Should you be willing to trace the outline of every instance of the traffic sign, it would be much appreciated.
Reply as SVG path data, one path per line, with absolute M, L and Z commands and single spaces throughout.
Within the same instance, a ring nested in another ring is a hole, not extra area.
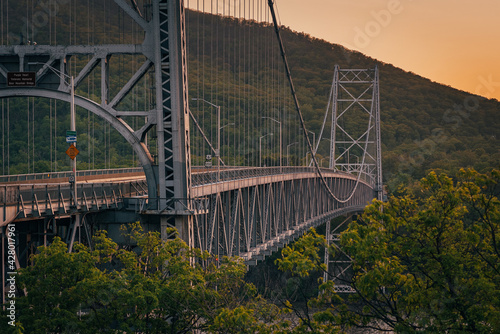
M 76 131 L 67 130 L 66 133 L 66 142 L 69 143 L 76 143 L 77 141 L 77 135 Z
M 68 149 L 67 148 L 66 153 L 73 161 L 78 154 L 79 154 L 79 150 L 75 147 L 73 143 L 72 143 Z

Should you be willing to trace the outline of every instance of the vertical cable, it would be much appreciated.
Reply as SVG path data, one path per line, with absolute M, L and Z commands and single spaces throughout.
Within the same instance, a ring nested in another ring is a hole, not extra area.
M 32 97 L 32 160 L 33 167 L 32 169 L 34 173 L 35 171 L 35 99 L 36 98 Z
M 49 142 L 50 150 L 49 148 L 50 162 L 50 171 L 53 172 L 53 160 L 54 162 L 53 155 L 53 139 L 54 141 L 53 134 L 52 125 L 53 119 L 52 121 L 53 107 L 53 99 L 50 99 L 49 102 Z
M 4 100 L 2 99 L 1 103 L 2 123 L 2 175 L 5 175 L 5 135 L 6 131 L 5 126 L 5 117 Z M 2 35 L 2 41 L 3 39 L 3 33 Z M 3 3 L 1 5 L 3 8 Z M 3 27 L 3 23 L 2 21 L 2 25 Z
M 1 45 L 5 45 L 4 42 L 4 4 L 3 0 L 0 0 L 0 27 L 1 41 Z
M 31 173 L 30 172 L 31 161 L 30 160 L 30 142 L 31 144 L 30 135 L 30 108 L 29 97 L 27 97 L 26 100 L 27 106 L 26 111 L 27 109 L 27 145 L 26 149 L 27 159 L 27 174 Z
M 241 116 L 242 112 L 241 107 L 242 107 L 241 94 L 241 84 L 242 86 L 241 77 L 242 68 L 241 65 L 241 59 L 242 55 L 241 51 L 242 39 L 241 40 L 242 24 L 243 20 L 241 18 L 241 0 L 237 0 L 239 1 L 238 6 L 238 26 L 237 24 L 238 32 L 238 40 L 237 38 L 238 51 L 234 58 L 238 60 L 235 62 L 235 66 L 238 70 L 238 77 L 236 82 L 238 83 L 238 92 L 237 96 L 238 106 L 238 122 L 235 128 L 238 135 L 238 139 L 237 146 L 235 142 L 235 152 L 237 147 L 238 157 L 241 153 L 241 147 L 244 146 L 244 132 L 240 131 L 241 127 Z M 245 165 L 244 159 L 238 159 L 239 161 L 238 165 L 242 164 Z M 243 140 L 241 139 L 243 135 Z
M 10 175 L 10 100 L 11 99 L 7 98 L 7 130 L 8 128 L 7 135 L 7 174 Z
M 90 126 L 91 121 L 90 112 L 91 111 L 87 110 L 87 165 L 87 169 L 90 169 L 90 149 L 91 141 L 90 130 L 91 124 Z M 88 0 L 87 3 L 87 44 L 90 45 L 90 16 L 90 8 L 91 8 L 90 4 L 90 0 Z M 87 76 L 87 94 L 90 98 L 91 86 L 91 77 Z M 90 56 L 87 56 L 87 62 L 91 61 L 90 60 Z
M 54 107 L 54 171 L 56 172 L 58 171 L 57 150 L 57 107 L 57 100 L 55 100 Z

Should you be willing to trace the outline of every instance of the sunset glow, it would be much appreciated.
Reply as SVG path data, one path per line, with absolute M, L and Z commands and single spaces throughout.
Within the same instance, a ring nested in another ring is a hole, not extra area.
M 415 73 L 432 80 L 461 90 L 491 98 L 500 99 L 500 21 L 497 17 L 500 13 L 500 0 L 418 0 L 363 0 L 359 1 L 345 0 L 277 0 L 281 24 L 296 30 L 361 52 L 376 59 Z

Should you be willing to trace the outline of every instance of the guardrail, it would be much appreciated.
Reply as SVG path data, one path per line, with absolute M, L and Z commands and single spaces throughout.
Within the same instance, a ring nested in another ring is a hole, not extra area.
M 147 186 L 145 180 L 136 180 L 133 181 L 107 182 L 98 184 L 92 183 L 87 184 L 83 183 L 78 185 L 77 194 L 77 203 L 76 207 L 72 189 L 68 184 L 60 185 L 47 184 L 15 185 L 0 185 L 0 225 L 16 216 L 22 218 L 66 213 L 70 210 L 84 212 L 106 208 L 116 208 L 122 202 L 124 197 L 138 197 L 147 195 Z
M 62 172 L 51 172 L 28 174 L 4 175 L 0 176 L 0 183 L 13 182 L 23 181 L 51 179 L 62 178 L 67 178 L 74 173 L 71 171 L 64 171 Z M 88 170 L 77 170 L 77 178 L 80 177 L 96 175 L 106 175 L 126 173 L 142 172 L 143 171 L 142 167 L 135 167 L 133 168 L 122 168 L 110 169 Z
M 285 166 L 283 167 L 263 167 L 259 168 L 255 167 L 226 167 L 218 172 L 215 167 L 208 171 L 206 169 L 202 172 L 194 173 L 192 175 L 192 186 L 198 186 L 242 179 L 268 176 L 284 174 L 305 173 L 316 173 L 316 167 Z M 335 173 L 356 177 L 351 174 L 337 171 L 326 168 L 321 168 L 322 172 L 327 173 Z
M 48 172 L 40 173 L 24 174 L 4 175 L 0 175 L 0 183 L 23 182 L 32 180 L 36 181 L 41 180 L 48 180 L 65 178 L 69 178 L 73 173 L 72 171 L 63 171 L 59 172 Z M 134 173 L 143 172 L 143 167 L 131 167 L 129 168 L 99 169 L 95 170 L 77 170 L 77 179 L 80 177 L 102 175 L 124 174 L 129 173 Z M 202 171 L 207 169 L 203 166 L 192 166 L 193 171 L 201 170 Z M 221 169 L 241 168 L 245 167 L 229 167 L 221 167 Z

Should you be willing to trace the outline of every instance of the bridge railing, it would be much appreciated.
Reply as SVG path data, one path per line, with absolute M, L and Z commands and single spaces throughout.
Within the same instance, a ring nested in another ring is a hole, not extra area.
M 283 167 L 264 167 L 260 168 L 252 167 L 226 167 L 219 172 L 214 168 L 197 172 L 192 174 L 192 186 L 198 186 L 212 184 L 219 182 L 223 182 L 235 180 L 276 175 L 285 174 L 308 173 L 316 173 L 316 167 L 285 166 Z M 329 172 L 347 175 L 353 175 L 348 173 L 331 170 L 332 169 L 322 168 L 322 172 Z
M 74 173 L 71 171 L 65 171 L 61 172 L 48 172 L 42 173 L 26 174 L 4 175 L 0 176 L 0 183 L 15 182 L 29 181 L 40 180 L 46 180 L 68 178 Z M 107 175 L 129 173 L 143 172 L 143 167 L 134 167 L 132 168 L 101 169 L 97 170 L 77 170 L 77 178 L 80 177 L 100 175 Z
M 0 185 L 0 204 L 4 212 L 7 212 L 7 207 L 14 207 L 15 211 L 38 216 L 44 213 L 64 212 L 72 207 L 76 210 L 87 211 L 104 207 L 110 207 L 115 206 L 122 201 L 123 197 L 132 196 L 145 196 L 147 192 L 146 180 L 136 180 L 134 181 L 108 182 L 100 183 L 84 183 L 78 184 L 77 191 L 77 199 L 78 207 L 74 208 L 74 203 L 73 192 L 68 184 L 62 184 L 56 185 L 52 184 L 10 185 Z M 8 217 L 0 217 L 2 221 Z

